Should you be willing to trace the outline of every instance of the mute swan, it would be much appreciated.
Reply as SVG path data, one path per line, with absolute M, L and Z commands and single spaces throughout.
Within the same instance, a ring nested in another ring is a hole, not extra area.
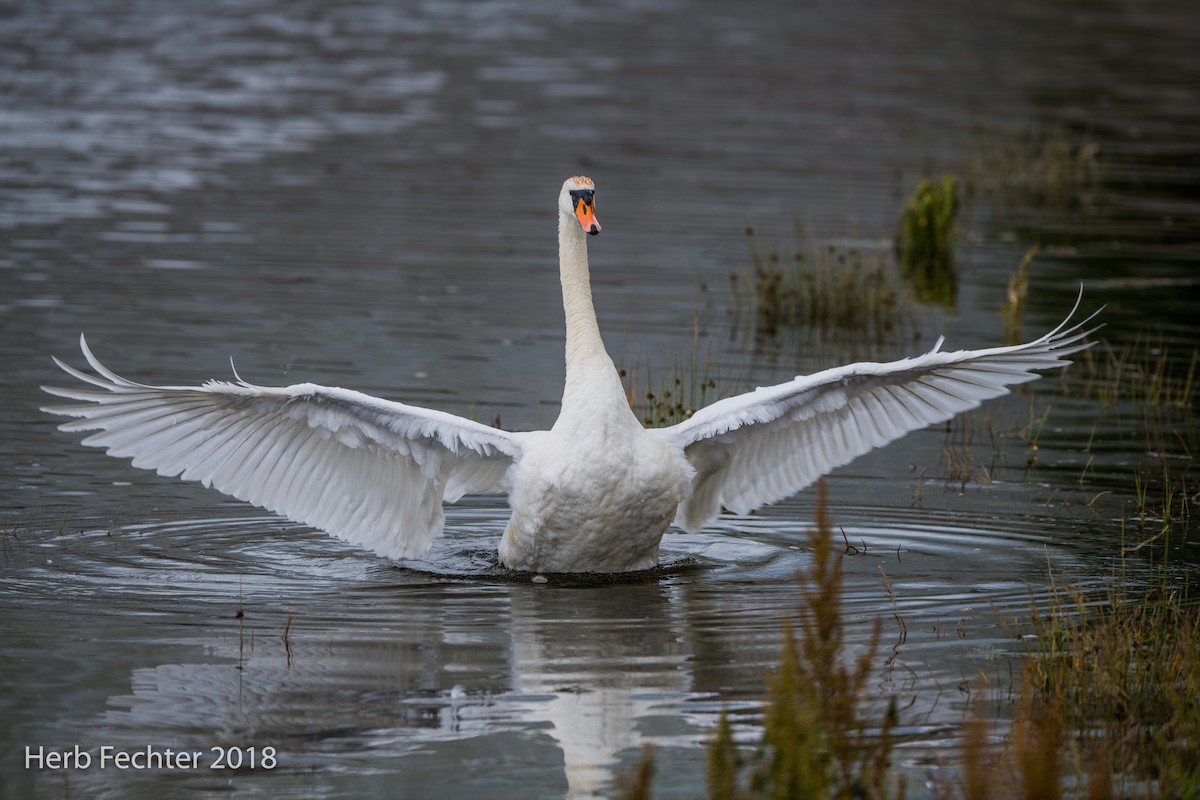
M 446 413 L 309 383 L 277 388 L 213 380 L 196 387 L 146 385 L 127 380 L 100 364 L 81 334 L 80 345 L 94 375 L 53 360 L 68 374 L 94 388 L 42 388 L 76 403 L 43 410 L 79 419 L 61 424 L 62 431 L 100 430 L 82 441 L 138 466 L 201 483 L 392 558 L 419 557 L 443 529 L 443 506 L 469 493 L 507 492 L 512 512 L 498 547 L 501 562 L 512 569 L 542 572 L 623 572 L 655 566 L 661 539 L 671 523 L 692 532 L 713 521 L 723 507 L 741 514 L 791 495 L 831 470 L 912 430 L 946 420 L 1037 376 L 1031 371 L 1065 366 L 1064 357 L 1086 348 L 1084 322 L 1067 327 L 1070 316 L 1054 330 L 1026 344 L 950 352 L 941 351 L 941 338 L 929 353 L 888 363 L 860 363 L 838 367 L 718 401 L 670 428 L 645 429 L 631 411 L 616 369 L 602 342 L 591 298 L 586 238 L 599 233 L 591 179 L 572 176 L 559 194 L 559 259 L 566 324 L 566 377 L 560 415 L 549 431 L 507 432 Z

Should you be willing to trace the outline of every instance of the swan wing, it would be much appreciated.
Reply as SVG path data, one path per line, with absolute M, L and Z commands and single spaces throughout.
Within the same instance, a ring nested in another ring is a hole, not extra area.
M 60 426 L 65 431 L 99 430 L 82 443 L 105 448 L 109 455 L 132 458 L 133 466 L 203 483 L 242 500 L 314 526 L 389 558 L 413 557 L 424 552 L 443 526 L 442 501 L 453 502 L 466 493 L 503 491 L 506 472 L 522 452 L 520 436 L 441 412 L 389 401 L 345 389 L 306 384 L 277 388 L 252 385 L 235 376 L 236 382 L 210 381 L 198 387 L 137 384 L 112 372 L 96 358 L 81 335 L 80 348 L 95 374 L 78 370 L 55 358 L 56 365 L 89 387 L 42 389 L 75 403 L 46 407 L 47 412 L 77 418 Z
M 1083 329 L 1095 314 L 1068 328 L 1070 317 L 1052 331 L 1028 343 L 975 350 L 941 351 L 942 339 L 926 354 L 888 363 L 858 363 L 828 370 L 722 400 L 696 412 L 689 420 L 654 432 L 683 450 L 695 470 L 691 494 L 680 507 L 675 524 L 692 532 L 710 523 L 723 507 L 741 515 L 794 494 L 834 468 L 917 429 L 943 421 L 1009 391 L 1008 387 L 1040 377 L 1032 371 L 1060 367 L 1070 363 L 1064 357 L 1092 346 L 1084 339 L 1097 328 Z

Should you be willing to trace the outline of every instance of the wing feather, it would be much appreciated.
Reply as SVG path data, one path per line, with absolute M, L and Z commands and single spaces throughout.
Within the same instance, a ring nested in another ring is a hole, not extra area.
M 941 351 L 942 339 L 925 355 L 887 363 L 866 362 L 832 369 L 725 399 L 698 411 L 690 420 L 654 432 L 683 450 L 696 471 L 690 497 L 681 505 L 676 523 L 687 530 L 697 530 L 712 521 L 722 507 L 741 514 L 797 492 L 831 470 L 910 431 L 947 420 L 990 399 L 1010 392 L 1008 387 L 1038 378 L 1037 370 L 1066 366 L 1066 357 L 1092 345 L 1085 339 L 1099 327 L 1086 327 L 1099 311 L 1070 326 L 1079 301 L 1066 320 L 1047 334 L 1024 344 L 975 350 Z
M 96 358 L 81 335 L 80 347 L 93 372 L 86 372 L 54 359 L 62 371 L 86 385 L 67 388 L 43 387 L 48 393 L 72 402 L 43 409 L 72 419 L 59 426 L 64 432 L 94 431 L 82 443 L 103 448 L 111 455 L 131 458 L 134 466 L 201 483 L 393 558 L 421 555 L 443 526 L 442 502 L 454 502 L 466 493 L 504 491 L 508 469 L 523 453 L 523 437 L 445 413 L 383 400 L 349 390 L 305 384 L 279 388 L 254 386 L 238 378 L 236 382 L 210 381 L 200 386 L 158 386 L 133 382 L 116 374 Z

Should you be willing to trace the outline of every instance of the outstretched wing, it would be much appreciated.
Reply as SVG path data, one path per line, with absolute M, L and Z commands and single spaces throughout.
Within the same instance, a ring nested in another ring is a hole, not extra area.
M 1070 363 L 1064 357 L 1091 346 L 1083 339 L 1096 329 L 1082 329 L 1096 314 L 1068 328 L 1070 317 L 1048 334 L 1025 344 L 954 352 L 941 352 L 942 339 L 925 355 L 887 363 L 858 363 L 821 372 L 715 402 L 682 423 L 653 431 L 683 450 L 696 471 L 690 496 L 681 506 L 675 523 L 692 532 L 710 523 L 723 507 L 740 514 L 794 494 L 834 468 L 917 429 L 943 421 L 1009 391 L 1008 387 L 1040 377 L 1032 371 L 1060 367 Z
M 42 388 L 75 404 L 45 407 L 47 412 L 78 418 L 59 427 L 66 431 L 100 430 L 82 441 L 86 445 L 106 448 L 108 455 L 133 458 L 133 466 L 204 483 L 235 497 L 316 527 L 389 558 L 411 557 L 423 553 L 443 526 L 442 501 L 453 502 L 466 493 L 502 491 L 507 470 L 521 454 L 520 436 L 444 413 L 380 399 L 357 392 L 311 384 L 274 388 L 212 380 L 199 387 L 142 385 L 121 377 L 98 362 L 81 335 L 80 346 L 95 375 L 53 359 L 66 373 L 95 388 Z

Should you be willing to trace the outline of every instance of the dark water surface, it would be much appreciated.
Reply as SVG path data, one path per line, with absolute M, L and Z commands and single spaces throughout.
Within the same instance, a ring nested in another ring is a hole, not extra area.
M 562 309 L 556 275 L 554 197 L 567 174 L 594 177 L 605 234 L 590 243 L 598 316 L 617 361 L 661 372 L 692 352 L 694 334 L 722 373 L 753 386 L 848 360 L 924 350 L 943 331 L 951 348 L 999 342 L 1005 285 L 1027 247 L 1040 242 L 1023 331 L 1036 336 L 1062 319 L 1084 282 L 1086 310 L 1105 305 L 1103 339 L 1116 350 L 1138 340 L 1183 375 L 1200 340 L 1200 60 L 1200 28 L 1188 3 L 840 4 L 674 2 L 178 3 L 150 0 L 51 0 L 0 9 L 0 720 L 0 795 L 7 797 L 578 797 L 610 795 L 613 775 L 656 745 L 659 798 L 702 795 L 704 743 L 721 708 L 732 708 L 748 743 L 807 551 L 815 492 L 695 535 L 668 536 L 661 570 L 620 580 L 534 583 L 496 567 L 495 547 L 507 516 L 502 499 L 479 496 L 447 510 L 447 534 L 422 563 L 395 564 L 196 487 L 135 470 L 56 431 L 37 386 L 59 382 L 50 353 L 76 362 L 79 331 L 113 369 L 149 382 L 187 383 L 227 374 L 230 355 L 245 378 L 266 385 L 318 380 L 525 429 L 552 424 L 562 384 Z M 834 519 L 855 548 L 844 560 L 850 645 L 864 647 L 875 617 L 907 619 L 907 639 L 886 626 L 878 689 L 902 698 L 900 765 L 921 781 L 945 775 L 957 726 L 977 697 L 1005 711 L 1024 648 L 1010 624 L 1045 602 L 1047 569 L 1099 589 L 1121 568 L 1136 582 L 1150 557 L 1169 556 L 1181 582 L 1200 567 L 1195 544 L 1154 545 L 1121 561 L 1122 536 L 1135 540 L 1135 475 L 1149 463 L 1187 473 L 1195 409 L 1173 409 L 1163 426 L 1190 425 L 1190 435 L 1146 438 L 1147 409 L 1133 398 L 1101 404 L 1098 356 L 945 430 L 923 431 L 835 473 L 829 484 Z M 817 241 L 882 247 L 916 178 L 941 167 L 967 171 L 1007 144 L 1056 136 L 1087 143 L 1100 177 L 1058 203 L 978 177 L 959 218 L 962 284 L 953 310 L 917 308 L 913 328 L 883 344 L 797 332 L 757 345 L 734 315 L 727 277 L 748 264 L 747 225 L 760 241 L 793 247 L 797 222 Z M 177 771 L 25 769 L 25 748 L 72 751 L 172 749 L 204 752 L 203 768 Z M 275 769 L 211 770 L 211 747 L 275 748 Z M 970 432 L 978 463 L 966 484 L 949 480 L 946 452 Z M 1039 430 L 1035 455 L 1016 431 Z

